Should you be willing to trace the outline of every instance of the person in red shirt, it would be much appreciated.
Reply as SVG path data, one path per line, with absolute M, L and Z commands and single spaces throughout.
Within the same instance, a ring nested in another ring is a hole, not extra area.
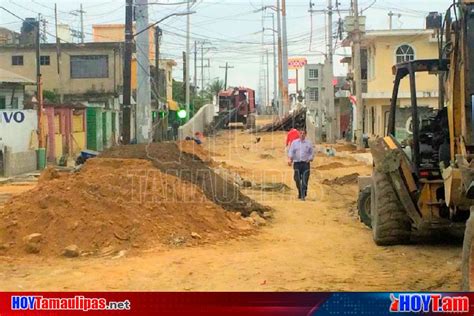
M 289 147 L 293 141 L 300 138 L 300 133 L 297 129 L 293 128 L 288 132 L 286 140 L 286 145 L 289 149 Z

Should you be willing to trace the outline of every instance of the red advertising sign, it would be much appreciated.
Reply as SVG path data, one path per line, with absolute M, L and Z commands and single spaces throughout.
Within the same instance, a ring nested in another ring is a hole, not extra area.
M 294 70 L 303 68 L 307 63 L 307 59 L 305 58 L 289 58 L 288 61 L 288 67 L 290 70 Z

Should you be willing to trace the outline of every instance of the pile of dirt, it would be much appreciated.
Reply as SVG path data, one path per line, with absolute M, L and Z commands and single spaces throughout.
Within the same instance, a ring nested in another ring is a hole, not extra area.
M 41 255 L 61 255 L 67 246 L 69 254 L 98 255 L 134 249 L 149 249 L 156 246 L 192 245 L 235 237 L 252 231 L 251 225 L 238 214 L 226 211 L 206 198 L 199 187 L 157 170 L 149 161 L 130 159 L 108 159 L 98 158 L 89 160 L 80 172 L 64 175 L 40 182 L 37 187 L 12 198 L 0 210 L 0 253 L 12 256 L 28 253 L 37 253 Z
M 47 169 L 43 171 L 38 179 L 38 182 L 44 182 L 59 178 L 60 176 L 59 172 L 54 168 L 52 167 L 48 167 Z
M 176 143 L 155 143 L 148 145 L 132 145 L 116 147 L 110 149 L 102 153 L 99 157 L 106 158 L 143 159 L 151 161 L 154 166 L 165 173 L 176 176 L 183 180 L 194 184 L 201 188 L 207 198 L 222 206 L 225 210 L 239 212 L 244 216 L 249 216 L 253 211 L 263 216 L 263 213 L 270 209 L 252 200 L 240 192 L 239 188 L 230 181 L 215 173 L 210 166 L 197 156 L 181 151 Z
M 212 154 L 201 145 L 197 144 L 195 141 L 191 140 L 189 141 L 182 141 L 178 142 L 178 146 L 180 151 L 199 157 L 203 162 L 210 163 L 212 160 Z
M 357 150 L 357 146 L 353 144 L 347 143 L 343 144 L 337 144 L 333 147 L 338 151 L 342 152 L 346 152 L 348 151 L 353 152 Z
M 317 170 L 324 171 L 336 169 L 345 167 L 345 165 L 339 162 L 333 162 L 328 164 L 317 166 L 316 167 Z
M 358 173 L 354 173 L 347 175 L 330 180 L 329 179 L 325 179 L 322 183 L 322 184 L 331 186 L 332 185 L 340 185 L 340 186 L 344 185 L 353 184 L 357 183 L 358 179 L 358 177 L 361 175 Z

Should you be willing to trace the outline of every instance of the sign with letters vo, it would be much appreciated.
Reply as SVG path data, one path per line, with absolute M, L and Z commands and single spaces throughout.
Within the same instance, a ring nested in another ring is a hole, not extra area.
M 0 123 L 4 123 L 8 124 L 15 123 L 23 123 L 25 120 L 25 114 L 21 111 L 10 111 L 6 112 L 0 112 Z

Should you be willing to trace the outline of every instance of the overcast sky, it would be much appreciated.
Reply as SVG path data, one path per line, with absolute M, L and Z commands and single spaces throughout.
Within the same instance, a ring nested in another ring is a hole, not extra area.
M 211 48 L 206 54 L 206 59 L 210 58 L 210 68 L 205 69 L 205 78 L 224 78 L 224 69 L 218 68 L 227 62 L 235 68 L 229 70 L 229 84 L 247 86 L 257 89 L 262 52 L 269 49 L 271 65 L 273 51 L 271 30 L 265 32 L 265 46 L 262 46 L 262 13 L 254 12 L 264 5 L 274 5 L 277 1 L 247 0 L 198 0 L 192 9 L 197 12 L 191 18 L 191 33 L 192 41 L 209 40 L 207 46 Z M 59 21 L 70 25 L 79 30 L 79 17 L 72 12 L 79 9 L 81 1 L 86 12 L 84 19 L 86 38 L 91 40 L 92 24 L 109 23 L 124 23 L 125 0 L 0 0 L 0 4 L 23 18 L 36 16 L 39 12 L 49 21 L 49 32 L 54 33 L 54 2 L 58 5 Z M 325 52 L 325 14 L 309 14 L 309 0 L 287 0 L 288 49 L 290 57 L 306 57 L 310 63 L 324 61 L 321 52 Z M 367 17 L 367 29 L 388 29 L 388 12 L 393 11 L 396 15 L 394 19 L 394 28 L 424 28 L 425 16 L 431 11 L 445 12 L 452 0 L 360 0 L 359 8 Z M 175 59 L 178 65 L 174 74 L 177 79 L 182 80 L 182 51 L 185 50 L 186 17 L 173 17 L 160 24 L 163 30 L 162 57 Z M 156 5 L 149 5 L 150 21 L 155 21 L 173 12 L 182 12 L 186 10 L 186 5 Z M 22 21 L 0 9 L 0 26 L 19 31 Z M 341 48 L 336 50 L 336 74 L 344 75 L 344 68 L 337 61 L 350 51 Z M 350 5 L 350 0 L 339 0 L 340 16 L 344 17 Z M 312 0 L 315 10 L 324 9 L 327 5 L 327 0 Z M 184 2 L 183 0 L 149 0 L 150 3 L 171 3 Z M 264 20 L 266 28 L 272 28 L 272 20 L 270 16 Z M 334 14 L 334 23 L 339 19 L 339 13 Z M 294 78 L 294 73 L 290 71 L 289 78 Z M 290 92 L 296 88 L 290 85 Z M 334 24 L 334 33 L 338 28 Z

